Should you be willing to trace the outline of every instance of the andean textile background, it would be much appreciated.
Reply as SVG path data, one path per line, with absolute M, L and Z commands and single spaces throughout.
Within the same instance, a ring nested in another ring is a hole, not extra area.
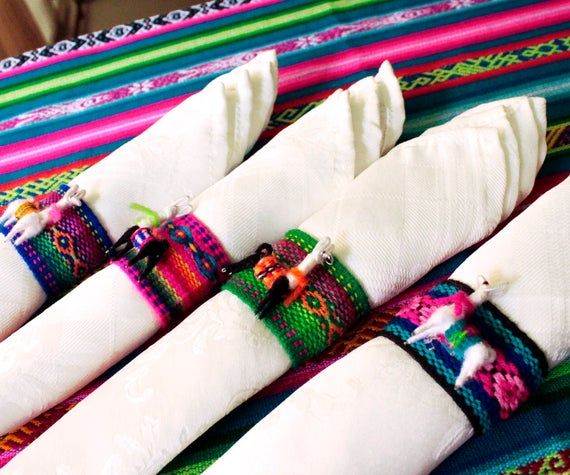
M 275 47 L 279 56 L 279 97 L 261 144 L 321 102 L 331 91 L 374 73 L 385 58 L 392 62 L 404 93 L 407 116 L 403 141 L 479 103 L 517 95 L 546 96 L 548 112 L 548 155 L 531 196 L 519 210 L 566 177 L 570 170 L 570 2 L 566 0 L 533 1 L 481 0 L 402 1 L 362 0 L 215 0 L 199 6 L 141 20 L 60 43 L 0 61 L 0 207 L 19 196 L 29 197 L 52 191 L 141 132 L 189 95 L 200 90 L 214 77 L 250 59 L 258 51 Z M 570 469 L 570 420 L 563 414 L 570 415 L 570 361 L 553 370 L 540 391 L 514 417 L 465 445 L 438 468 L 435 473 L 568 473 Z M 445 278 L 471 253 L 469 249 L 440 266 L 404 294 L 380 308 L 328 352 L 285 375 L 211 429 L 171 463 L 164 473 L 198 474 L 223 454 L 238 438 L 303 383 L 348 352 L 377 335 L 399 304 Z M 73 397 L 0 440 L 0 465 L 4 464 L 102 382 L 108 374 Z

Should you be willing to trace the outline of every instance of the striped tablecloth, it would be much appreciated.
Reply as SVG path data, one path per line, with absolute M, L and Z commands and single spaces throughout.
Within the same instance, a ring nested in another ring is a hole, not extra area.
M 392 61 L 405 96 L 408 117 L 403 139 L 410 138 L 481 102 L 522 94 L 546 96 L 548 103 L 548 155 L 534 191 L 527 204 L 566 177 L 570 170 L 570 8 L 569 0 L 532 1 L 528 0 L 392 0 L 215 0 L 196 7 L 149 18 L 91 34 L 0 61 L 0 207 L 17 196 L 31 196 L 50 191 L 94 163 L 148 127 L 171 108 L 202 87 L 215 76 L 249 60 L 256 52 L 270 47 L 278 50 L 280 66 L 279 98 L 270 122 L 260 141 L 260 145 L 312 108 L 333 90 L 374 72 L 384 58 Z M 570 473 L 570 361 L 554 370 L 540 392 L 516 416 L 482 437 L 474 438 L 437 469 L 436 473 L 497 473 L 524 474 Z M 248 429 L 307 380 L 357 346 L 374 337 L 390 317 L 398 303 L 447 276 L 471 252 L 472 248 L 440 266 L 406 293 L 373 312 L 365 322 L 323 356 L 287 374 L 215 426 L 166 467 L 165 473 L 199 473 L 212 463 Z M 0 440 L 0 464 L 4 464 L 118 368 L 114 369 L 77 395 Z

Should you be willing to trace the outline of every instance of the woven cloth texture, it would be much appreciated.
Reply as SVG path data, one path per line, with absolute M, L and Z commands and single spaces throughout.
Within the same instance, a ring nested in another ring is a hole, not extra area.
M 316 268 L 307 277 L 307 285 L 293 301 L 281 304 L 270 310 L 264 318 L 264 322 L 288 353 L 294 368 L 306 360 L 320 353 L 340 338 L 357 319 L 369 309 L 367 296 L 358 282 L 342 264 L 336 260 L 329 266 Z M 290 269 L 300 263 L 314 248 L 317 242 L 313 237 L 300 230 L 290 230 L 285 237 L 273 245 L 273 254 L 284 269 Z M 255 276 L 254 269 L 250 268 L 237 273 L 222 288 L 234 294 L 255 311 L 257 306 L 266 295 L 268 290 L 265 284 Z
M 280 87 L 277 105 L 260 144 L 319 104 L 332 90 L 375 72 L 383 58 L 392 61 L 406 100 L 407 119 L 403 139 L 411 138 L 478 103 L 523 94 L 546 96 L 548 103 L 547 157 L 533 192 L 519 210 L 566 177 L 570 169 L 570 116 L 566 105 L 570 95 L 570 6 L 567 1 L 459 0 L 420 1 L 344 0 L 216 0 L 200 6 L 142 20 L 80 37 L 0 62 L 0 206 L 19 196 L 30 197 L 53 191 L 139 133 L 190 94 L 198 91 L 213 77 L 248 60 L 255 51 L 276 47 L 280 64 Z M 570 361 L 555 368 L 538 391 L 513 417 L 467 443 L 440 466 L 435 473 L 567 473 L 570 469 L 570 421 L 558 415 L 570 413 Z M 365 321 L 338 341 L 327 353 L 296 368 L 212 428 L 167 467 L 165 473 L 201 473 L 254 424 L 303 383 L 354 348 L 374 337 L 394 314 L 397 303 L 423 292 L 446 277 L 471 253 L 471 248 L 440 266 L 402 295 L 371 313 Z M 104 380 L 104 376 L 84 390 L 0 441 L 0 463 L 5 463 Z M 137 109 L 154 112 L 133 126 L 128 119 Z M 33 151 L 26 160 L 14 158 L 27 149 Z M 117 134 L 104 134 L 111 124 Z M 72 146 L 58 147 L 64 141 Z
M 460 292 L 473 291 L 456 281 L 449 280 L 432 288 L 428 293 L 413 300 L 406 306 L 388 323 L 383 333 L 417 360 L 451 396 L 464 412 L 478 433 L 489 430 L 493 424 L 509 417 L 542 383 L 547 367 L 546 359 L 539 348 L 492 304 L 481 305 L 466 319 L 467 327 L 462 327 L 462 331 L 469 331 L 470 327 L 480 336 L 476 341 L 484 340 L 496 350 L 497 356 L 494 363 L 480 372 L 460 389 L 455 390 L 454 385 L 463 361 L 449 337 L 449 330 L 442 336 L 407 345 L 406 342 L 416 328 L 427 320 L 440 305 L 437 300 Z
M 168 249 L 147 277 L 141 278 L 148 264 L 144 258 L 131 266 L 128 261 L 137 255 L 137 250 L 132 250 L 116 263 L 129 277 L 132 283 L 152 307 L 162 325 L 166 326 L 171 320 L 188 314 L 195 306 L 206 298 L 220 283 L 221 269 L 230 263 L 229 259 L 215 235 L 191 213 L 173 219 L 152 231 L 152 237 L 168 242 Z
M 85 202 L 79 206 L 66 210 L 57 222 L 47 227 L 45 231 L 16 247 L 20 254 L 48 297 L 54 299 L 79 283 L 102 266 L 106 261 L 106 252 L 113 244 L 99 220 Z M 37 209 L 45 209 L 59 201 L 68 189 L 67 185 L 61 185 L 58 189 L 35 199 Z M 0 224 L 0 234 L 7 235 L 12 227 L 6 227 Z

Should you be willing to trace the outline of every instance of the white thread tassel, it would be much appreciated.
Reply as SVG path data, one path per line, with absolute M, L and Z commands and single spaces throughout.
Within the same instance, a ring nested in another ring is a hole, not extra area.
M 319 241 L 318 241 L 314 248 L 297 266 L 297 268 L 303 275 L 307 276 L 317 265 L 321 265 L 325 263 L 332 263 L 332 253 L 334 249 L 334 245 L 330 237 L 326 237 Z M 293 290 L 297 287 L 298 283 L 294 276 L 292 274 L 288 274 L 289 284 L 291 290 Z

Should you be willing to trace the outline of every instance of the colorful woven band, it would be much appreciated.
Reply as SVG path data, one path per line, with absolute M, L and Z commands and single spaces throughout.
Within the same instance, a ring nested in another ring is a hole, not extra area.
M 61 218 L 38 235 L 17 246 L 16 249 L 25 261 L 50 300 L 68 291 L 103 265 L 106 259 L 105 252 L 111 247 L 112 243 L 105 230 L 87 204 L 82 202 L 81 206 L 69 208 L 62 213 Z M 58 190 L 36 198 L 35 203 L 38 209 L 46 208 L 60 200 L 69 188 L 65 185 L 61 185 Z M 11 228 L 0 225 L 0 233 L 7 235 Z
M 427 320 L 440 304 L 436 302 L 439 298 L 452 295 L 460 291 L 471 293 L 472 289 L 460 282 L 449 280 L 433 288 L 429 292 L 414 299 L 391 320 L 382 334 L 397 344 L 417 360 L 420 364 L 448 393 L 462 410 L 478 433 L 486 431 L 496 422 L 509 417 L 529 396 L 541 383 L 547 371 L 547 363 L 543 353 L 532 340 L 494 306 L 487 302 L 477 308 L 467 319 L 465 327 L 453 329 L 461 333 L 466 332 L 469 338 L 481 338 L 494 348 L 497 354 L 495 362 L 479 370 L 463 387 L 455 389 L 454 385 L 462 364 L 461 341 L 455 340 L 457 345 L 454 349 L 443 335 L 428 341 L 419 341 L 410 345 L 403 344 L 416 328 Z M 448 336 L 452 337 L 457 332 L 453 331 Z
M 276 337 L 287 352 L 294 367 L 306 360 L 322 352 L 341 336 L 352 323 L 369 310 L 368 298 L 359 283 L 336 258 L 332 265 L 318 266 L 308 276 L 308 284 L 298 298 L 286 306 L 282 304 L 278 305 L 262 320 Z M 287 232 L 286 237 L 273 245 L 274 254 L 283 265 L 290 268 L 300 263 L 307 254 L 311 252 L 318 241 L 299 229 Z M 234 275 L 223 287 L 238 297 L 254 311 L 259 303 L 267 295 L 267 287 L 254 276 L 253 269 L 247 269 Z
M 148 276 L 138 281 L 146 266 L 146 259 L 142 260 L 133 265 L 128 265 L 128 260 L 138 253 L 137 249 L 131 250 L 126 256 L 115 263 L 128 275 L 131 281 L 152 307 L 163 326 L 167 325 L 171 319 L 185 316 L 212 293 L 220 281 L 220 270 L 230 263 L 227 254 L 215 235 L 191 213 L 169 221 L 158 228 L 154 229 L 154 237 L 168 242 L 168 249 Z

